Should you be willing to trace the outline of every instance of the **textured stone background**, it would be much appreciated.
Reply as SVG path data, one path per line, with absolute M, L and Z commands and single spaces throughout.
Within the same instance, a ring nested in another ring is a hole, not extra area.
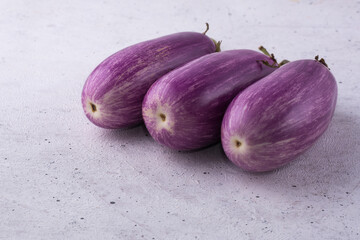
M 0 239 L 360 239 L 360 177 L 360 99 L 359 95 L 360 37 L 360 1 L 322 1 L 318 0 L 278 1 L 189 1 L 24 1 L 0 0 Z M 85 80 L 98 63 L 111 54 L 131 44 L 178 31 L 204 31 L 204 22 L 211 23 L 208 35 L 223 42 L 222 49 L 247 48 L 254 49 L 263 44 L 280 59 L 286 58 L 293 60 L 313 57 L 318 54 L 326 59 L 338 82 L 339 94 L 336 112 L 331 125 L 324 136 L 308 151 L 286 167 L 267 174 L 249 174 L 237 168 L 226 159 L 219 144 L 198 152 L 184 153 L 170 150 L 155 143 L 142 126 L 128 130 L 111 131 L 95 127 L 84 116 L 80 102 L 80 94 Z

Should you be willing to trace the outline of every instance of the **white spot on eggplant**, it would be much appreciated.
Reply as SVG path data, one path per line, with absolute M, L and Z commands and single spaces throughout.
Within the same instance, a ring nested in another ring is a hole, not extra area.
M 173 123 L 171 118 L 169 117 L 170 115 L 169 107 L 158 106 L 156 111 L 154 115 L 153 114 L 153 118 L 155 118 L 156 123 L 156 127 L 157 131 L 166 130 L 171 133 L 173 132 L 172 125 L 173 127 Z
M 169 132 L 169 133 L 173 133 L 173 127 L 174 123 L 172 118 L 171 117 L 171 107 L 167 105 L 161 105 L 159 101 L 156 101 L 156 103 L 154 103 L 153 107 L 149 108 L 143 110 L 143 115 L 145 119 L 150 122 L 153 122 L 155 126 L 156 131 L 159 132 L 163 130 L 165 130 Z

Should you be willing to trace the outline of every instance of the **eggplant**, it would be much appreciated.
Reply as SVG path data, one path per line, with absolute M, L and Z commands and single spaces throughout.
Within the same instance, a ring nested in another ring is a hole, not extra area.
M 277 64 L 275 59 L 258 52 L 250 50 L 231 50 L 207 55 L 193 61 L 169 73 L 162 77 L 153 84 L 145 96 L 142 109 L 145 124 L 151 135 L 157 142 L 176 150 L 192 150 L 202 148 L 220 141 L 221 127 L 221 122 L 228 105 L 235 96 L 242 90 L 251 84 L 269 74 L 275 70 L 272 65 Z
M 194 32 L 182 32 L 169 35 L 136 44 L 119 51 L 109 57 L 97 66 L 87 79 L 83 88 L 81 99 L 83 108 L 87 118 L 97 126 L 111 129 L 131 127 L 142 123 L 142 113 L 141 109 L 143 98 L 153 82 L 168 72 L 184 64 L 207 54 L 213 53 L 220 50 L 220 42 L 216 42 L 212 39 L 205 35 L 208 29 L 207 23 L 207 29 L 203 34 Z
M 334 113 L 337 97 L 337 82 L 322 58 L 319 62 L 317 56 L 314 60 L 300 60 L 288 63 L 274 72 L 246 89 L 237 96 L 228 107 L 222 123 L 221 138 L 223 148 L 227 156 L 234 164 L 247 171 L 258 172 L 270 171 L 278 168 L 286 164 L 308 149 L 327 129 Z

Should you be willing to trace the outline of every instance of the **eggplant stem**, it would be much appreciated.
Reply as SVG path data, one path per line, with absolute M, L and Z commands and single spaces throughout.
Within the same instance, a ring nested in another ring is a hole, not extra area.
M 319 62 L 323 64 L 324 66 L 328 67 L 328 66 L 323 58 L 321 58 Z
M 260 45 L 259 50 L 267 56 L 271 58 L 272 61 L 273 59 L 273 63 L 271 66 L 268 61 L 262 60 L 257 62 L 260 62 L 269 67 L 275 68 L 279 68 L 283 65 L 291 61 L 287 60 L 282 60 L 279 64 L 277 61 L 273 53 L 270 54 L 262 45 L 261 47 Z
M 216 49 L 215 52 L 220 52 L 221 50 L 220 46 L 222 42 L 221 39 L 219 42 L 218 40 L 215 44 Z
M 275 61 L 272 65 L 270 64 L 269 63 L 269 62 L 265 60 L 261 60 L 257 62 L 260 62 L 265 65 L 272 68 L 279 68 L 279 65 L 278 67 L 276 62 Z
M 212 38 L 210 38 L 213 42 L 215 46 L 215 52 L 220 52 L 221 50 L 220 46 L 222 42 L 223 41 L 217 41 Z M 206 24 L 206 30 L 201 34 L 206 35 L 207 31 L 208 33 L 209 28 L 209 24 L 208 23 L 204 23 Z
M 204 23 L 206 24 L 206 29 L 203 33 L 205 36 L 208 31 L 209 29 L 209 24 L 208 23 Z
M 279 63 L 279 67 L 280 66 L 286 65 L 285 64 L 290 62 L 291 61 L 285 59 L 283 60 Z
M 270 57 L 270 55 L 268 51 L 266 50 L 267 49 L 262 46 L 261 47 L 260 45 L 259 50 L 265 54 L 265 55 Z
M 315 61 L 316 61 L 322 64 L 327 68 L 330 70 L 330 69 L 326 63 L 324 58 L 321 58 L 319 61 L 319 55 L 316 55 L 315 57 Z

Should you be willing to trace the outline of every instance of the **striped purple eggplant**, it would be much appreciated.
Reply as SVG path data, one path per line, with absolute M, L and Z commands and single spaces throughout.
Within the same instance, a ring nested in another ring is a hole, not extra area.
M 113 129 L 133 126 L 142 122 L 141 105 L 145 94 L 153 82 L 168 72 L 184 64 L 202 56 L 219 51 L 219 44 L 205 35 L 206 31 L 203 34 L 194 32 L 182 32 L 139 43 L 124 49 L 114 54 L 106 59 L 99 65 L 95 69 L 88 78 L 84 86 L 82 93 L 82 105 L 86 115 L 91 122 L 100 127 Z
M 167 74 L 154 83 L 145 96 L 143 104 L 143 116 L 145 124 L 151 135 L 156 141 L 171 148 L 179 150 L 189 150 L 201 148 L 220 141 L 220 131 L 222 118 L 228 105 L 235 96 L 243 89 L 258 80 L 274 71 L 274 68 L 265 65 L 260 61 L 265 61 L 270 64 L 276 63 L 271 58 L 263 54 L 250 50 L 231 50 L 204 56 L 189 63 Z
M 281 167 L 309 148 L 326 130 L 334 113 L 337 96 L 337 85 L 335 79 L 322 59 L 319 61 L 315 60 L 301 60 L 288 63 L 274 72 L 246 89 L 237 96 L 228 107 L 222 123 L 222 145 L 227 156 L 234 163 L 245 170 L 257 172 L 269 171 Z

